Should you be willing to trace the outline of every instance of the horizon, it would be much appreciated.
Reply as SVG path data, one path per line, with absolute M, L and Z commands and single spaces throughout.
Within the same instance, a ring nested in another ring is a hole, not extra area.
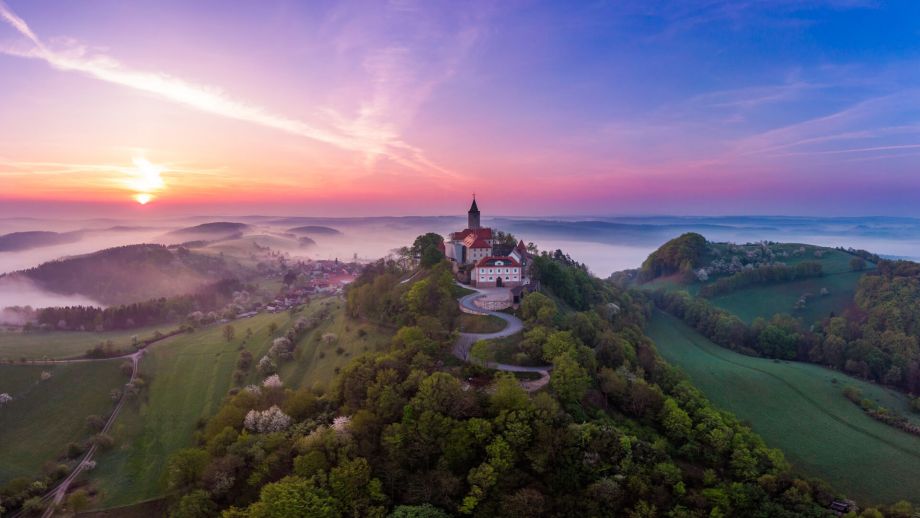
M 920 153 L 918 51 L 913 42 L 920 27 L 920 6 L 914 3 L 841 0 L 764 5 L 727 2 L 630 2 L 584 6 L 543 2 L 455 5 L 405 1 L 361 4 L 299 3 L 280 0 L 232 10 L 219 9 L 220 3 L 139 2 L 128 5 L 109 0 L 83 5 L 8 0 L 0 3 L 0 112 L 8 123 L 0 127 L 0 175 L 8 186 L 0 196 L 0 213 L 154 215 L 275 211 L 360 216 L 452 213 L 444 206 L 478 191 L 497 214 L 570 216 L 680 214 L 756 214 L 920 216 L 915 200 L 920 188 L 914 164 Z

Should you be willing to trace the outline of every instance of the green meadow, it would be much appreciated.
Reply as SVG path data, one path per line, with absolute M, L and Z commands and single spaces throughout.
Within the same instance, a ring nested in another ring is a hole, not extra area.
M 61 359 L 81 357 L 90 349 L 102 342 L 111 340 L 116 348 L 133 353 L 132 341 L 133 335 L 142 340 L 152 338 L 156 331 L 167 332 L 175 329 L 178 324 L 165 324 L 160 326 L 152 326 L 138 329 L 123 331 L 90 332 L 72 331 L 34 331 L 27 333 L 19 331 L 0 330 L 0 361 L 18 361 L 22 359 Z
M 253 353 L 253 366 L 244 383 L 261 383 L 261 377 L 255 371 L 255 364 L 268 350 L 273 338 L 283 336 L 295 318 L 302 316 L 308 318 L 325 310 L 328 314 L 317 327 L 304 335 L 295 351 L 295 359 L 281 365 L 279 375 L 288 387 L 325 388 L 336 371 L 356 356 L 389 342 L 389 335 L 368 324 L 359 324 L 345 318 L 342 300 L 335 298 L 318 299 L 292 318 L 287 312 L 264 314 L 232 322 L 237 336 L 229 343 L 222 334 L 223 326 L 217 325 L 192 333 L 169 338 L 151 347 L 141 363 L 141 372 L 150 379 L 147 395 L 140 404 L 126 407 L 112 431 L 116 444 L 114 450 L 103 455 L 91 476 L 103 491 L 102 507 L 126 505 L 163 495 L 162 477 L 169 455 L 180 449 L 193 446 L 198 426 L 217 411 L 229 390 L 234 387 L 232 379 L 241 346 Z M 271 322 L 279 326 L 274 335 L 268 334 Z M 246 328 L 252 330 L 252 338 L 245 340 Z
M 842 395 L 844 386 L 853 386 L 861 390 L 864 396 L 904 414 L 909 414 L 907 397 L 889 390 L 815 365 L 748 357 L 717 346 L 672 316 L 656 311 L 647 330 L 661 354 L 667 361 L 683 370 L 694 384 L 717 406 L 733 413 L 746 422 L 773 447 L 780 448 L 796 469 L 809 476 L 824 479 L 835 487 L 863 501 L 889 503 L 903 499 L 916 501 L 920 491 L 920 438 L 873 420 Z
M 106 418 L 113 408 L 110 391 L 120 387 L 128 380 L 120 369 L 121 360 L 98 362 L 65 364 L 50 366 L 0 365 L 0 393 L 9 393 L 14 399 L 0 408 L 0 486 L 15 477 L 40 475 L 43 463 L 62 458 L 70 442 L 82 442 L 92 434 L 84 427 L 87 415 L 96 414 Z M 50 379 L 40 380 L 43 371 L 51 374 Z
M 821 277 L 811 278 L 789 282 L 749 287 L 709 299 L 714 305 L 732 313 L 748 323 L 759 317 L 768 319 L 778 313 L 786 313 L 800 318 L 807 323 L 816 322 L 833 314 L 838 315 L 853 303 L 857 283 L 863 272 L 843 272 L 827 274 Z M 806 293 L 811 294 L 804 309 L 796 310 L 794 306 L 799 298 Z M 820 295 L 822 288 L 827 288 L 828 295 Z

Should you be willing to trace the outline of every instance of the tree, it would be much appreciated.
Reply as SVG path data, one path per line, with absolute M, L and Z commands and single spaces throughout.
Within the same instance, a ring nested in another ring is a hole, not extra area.
M 388 518 L 450 518 L 451 515 L 430 504 L 424 504 L 422 505 L 401 505 L 394 508 L 392 512 L 388 516 Z
M 70 494 L 67 498 L 66 505 L 67 509 L 74 514 L 78 514 L 89 506 L 89 497 L 86 491 L 82 489 L 78 489 Z
M 444 258 L 444 254 L 439 250 L 443 243 L 443 237 L 435 233 L 427 233 L 417 237 L 414 242 L 410 250 L 413 256 L 419 258 L 421 266 L 430 267 L 436 265 Z
M 278 324 L 275 322 L 271 322 L 268 326 L 268 332 L 270 336 L 275 334 L 277 332 L 278 328 Z
M 207 491 L 199 489 L 183 496 L 170 514 L 171 518 L 207 518 L 215 515 L 217 508 Z
M 253 518 L 284 518 L 301 516 L 315 518 L 340 518 L 342 515 L 338 508 L 338 503 L 324 490 L 316 486 L 315 481 L 293 476 L 289 476 L 277 482 L 265 485 L 260 492 L 260 500 L 249 507 L 248 517 Z
M 222 334 L 226 341 L 229 342 L 233 340 L 235 336 L 235 329 L 233 325 L 228 324 L 222 329 Z
M 674 399 L 669 397 L 665 399 L 661 414 L 661 423 L 669 437 L 676 440 L 685 440 L 689 437 L 692 430 L 692 421 L 687 412 L 680 408 Z
M 167 462 L 165 479 L 166 478 L 167 491 L 174 493 L 184 493 L 195 487 L 209 460 L 209 456 L 207 452 L 193 448 L 186 448 L 178 451 L 171 456 Z
M 849 262 L 849 266 L 852 271 L 862 271 L 866 268 L 867 264 L 865 260 L 861 257 L 853 257 Z
M 572 352 L 566 352 L 554 358 L 554 366 L 550 380 L 550 386 L 557 395 L 562 403 L 568 405 L 575 405 L 579 403 L 590 385 L 591 379 L 585 369 L 577 362 Z
M 521 313 L 524 320 L 533 325 L 542 325 L 547 326 L 551 325 L 558 312 L 555 302 L 544 294 L 538 292 L 534 292 L 525 296 L 521 304 Z

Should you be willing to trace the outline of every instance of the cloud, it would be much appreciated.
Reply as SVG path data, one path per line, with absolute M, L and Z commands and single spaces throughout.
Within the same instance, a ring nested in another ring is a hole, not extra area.
M 104 54 L 91 54 L 86 47 L 66 38 L 61 39 L 57 48 L 52 48 L 39 38 L 29 25 L 0 0 L 0 17 L 33 44 L 28 48 L 0 47 L 0 52 L 19 57 L 42 60 L 59 70 L 83 73 L 99 80 L 155 95 L 160 98 L 204 112 L 267 127 L 327 144 L 345 150 L 363 154 L 369 164 L 381 156 L 418 173 L 440 176 L 452 174 L 426 158 L 422 150 L 405 142 L 394 126 L 364 112 L 357 120 L 350 120 L 329 109 L 317 112 L 317 122 L 308 122 L 271 112 L 257 105 L 234 99 L 218 88 L 187 81 L 170 75 L 133 69 Z M 379 114 L 372 104 L 371 115 Z

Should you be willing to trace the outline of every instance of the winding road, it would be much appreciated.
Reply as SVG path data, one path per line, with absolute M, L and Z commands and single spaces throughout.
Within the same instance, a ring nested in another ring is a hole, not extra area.
M 460 309 L 465 313 L 485 316 L 490 315 L 498 318 L 506 322 L 506 327 L 498 332 L 488 333 L 460 333 L 455 343 L 452 351 L 455 357 L 468 363 L 473 363 L 492 369 L 508 372 L 527 372 L 538 373 L 542 376 L 536 380 L 521 382 L 522 387 L 529 392 L 538 390 L 548 384 L 551 366 L 542 366 L 532 367 L 492 362 L 479 362 L 472 359 L 469 355 L 473 345 L 480 340 L 498 339 L 514 335 L 523 331 L 524 326 L 522 321 L 514 316 L 503 312 L 486 310 L 475 305 L 474 301 L 479 298 L 484 297 L 485 293 L 477 289 L 461 285 L 464 289 L 474 289 L 474 293 L 459 298 Z

